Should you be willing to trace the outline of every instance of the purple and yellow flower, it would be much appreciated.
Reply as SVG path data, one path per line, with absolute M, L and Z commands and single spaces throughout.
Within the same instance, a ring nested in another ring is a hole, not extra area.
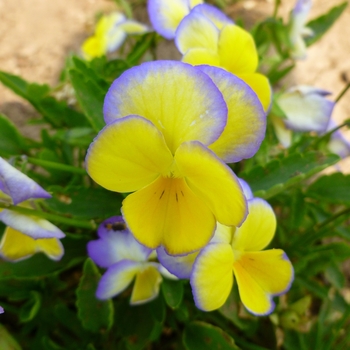
M 59 238 L 65 237 L 64 233 L 48 221 L 39 217 L 27 215 L 7 209 L 0 208 L 0 220 L 7 226 L 0 242 L 0 256 L 5 259 L 11 261 L 19 261 L 27 258 L 38 252 L 44 252 L 51 260 L 59 260 L 65 252 Z M 0 157 L 0 201 L 8 204 L 12 204 L 26 208 L 30 208 L 34 205 L 32 199 L 49 198 L 52 196 L 30 178 L 13 167 L 6 161 Z
M 86 59 L 90 59 L 102 56 L 115 51 L 122 45 L 128 34 L 142 34 L 149 31 L 148 27 L 134 20 L 128 20 L 121 12 L 114 12 L 110 14 L 102 16 L 99 20 L 96 26 L 94 35 L 85 40 L 82 46 L 82 51 Z
M 306 58 L 306 45 L 304 39 L 313 35 L 313 32 L 310 28 L 306 27 L 307 18 L 312 5 L 312 0 L 297 0 L 296 4 L 293 10 L 290 15 L 289 30 L 289 37 L 291 49 L 290 48 L 291 57 L 295 59 L 302 59 Z
M 285 115 L 286 119 L 278 119 L 276 118 L 272 120 L 278 138 L 284 147 L 289 147 L 291 143 L 291 130 L 304 132 L 313 131 L 319 133 L 324 133 L 327 129 L 335 104 L 336 103 L 325 98 L 330 92 L 310 86 L 304 86 L 303 85 L 294 87 L 283 93 L 277 98 L 277 103 Z
M 203 4 L 195 7 L 181 22 L 176 32 L 175 42 L 179 50 L 183 55 L 182 61 L 194 65 L 209 64 L 209 65 L 223 68 L 229 72 L 233 73 L 249 85 L 258 96 L 263 106 L 265 111 L 269 108 L 271 101 L 271 88 L 268 79 L 263 75 L 256 72 L 258 65 L 258 55 L 254 40 L 250 33 L 236 25 L 226 16 L 222 13 L 218 15 L 219 10 L 209 5 Z
M 249 214 L 240 228 L 226 227 L 220 235 L 220 241 L 208 244 L 199 254 L 195 261 L 190 281 L 196 306 L 201 310 L 210 311 L 221 307 L 225 302 L 231 291 L 234 279 L 236 279 L 241 300 L 246 309 L 255 315 L 266 315 L 272 312 L 275 306 L 272 297 L 286 293 L 290 288 L 294 273 L 292 265 L 283 250 L 279 249 L 262 250 L 269 244 L 274 235 L 276 227 L 276 220 L 273 210 L 265 200 L 254 198 L 248 201 Z
M 130 301 L 131 304 L 141 304 L 152 300 L 157 297 L 162 279 L 161 273 L 166 277 L 175 278 L 163 267 L 154 261 L 155 257 L 152 250 L 147 248 L 140 244 L 134 239 L 121 216 L 115 216 L 106 220 L 99 226 L 98 231 L 99 239 L 88 243 L 88 254 L 96 264 L 103 268 L 107 268 L 107 270 L 100 280 L 96 294 L 97 298 L 104 300 L 116 296 L 122 292 L 135 280 Z
M 204 2 L 201 0 L 171 0 L 173 1 L 165 0 L 148 0 L 148 11 L 151 23 L 157 33 L 169 40 L 173 39 L 175 36 L 175 32 L 178 26 L 181 21 L 190 11 L 193 7 Z
M 123 201 L 122 212 L 128 227 L 138 242 L 151 249 L 163 246 L 170 255 L 184 254 L 200 249 L 208 243 L 214 232 L 217 221 L 223 224 L 239 226 L 246 216 L 246 201 L 236 176 L 224 162 L 237 161 L 251 156 L 257 151 L 264 136 L 265 128 L 265 114 L 256 96 L 244 82 L 223 70 L 213 67 L 194 67 L 184 63 L 168 61 L 156 61 L 142 64 L 127 71 L 114 82 L 107 94 L 104 105 L 104 115 L 107 125 L 99 134 L 89 148 L 86 163 L 88 173 L 100 185 L 110 190 L 124 193 L 133 192 Z

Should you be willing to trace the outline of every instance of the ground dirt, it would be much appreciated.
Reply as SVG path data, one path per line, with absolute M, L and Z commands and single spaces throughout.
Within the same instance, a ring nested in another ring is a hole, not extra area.
M 57 1 L 41 0 L 0 0 L 0 69 L 23 77 L 28 81 L 41 83 L 56 84 L 66 56 L 70 52 L 78 53 L 82 40 L 92 33 L 96 15 L 100 12 L 108 12 L 116 8 L 115 2 L 106 0 L 61 0 Z M 334 97 L 341 91 L 346 82 L 350 80 L 350 5 L 342 16 L 322 39 L 308 50 L 308 56 L 306 60 L 297 62 L 297 67 L 285 83 L 286 87 L 298 84 L 308 84 L 331 91 Z M 38 129 L 34 126 L 26 124 L 28 120 L 36 116 L 34 109 L 24 101 L 6 88 L 0 85 L 0 112 L 5 114 L 13 120 L 27 135 L 36 135 Z M 232 18 L 241 17 L 247 25 L 272 13 L 273 7 L 273 0 L 242 0 L 228 6 L 227 11 Z M 350 91 L 337 105 L 334 111 L 334 117 L 338 122 L 350 117 Z M 342 2 L 342 0 L 314 0 L 312 10 L 309 18 L 311 19 L 325 12 L 330 8 Z M 159 58 L 179 57 L 172 43 L 168 43 L 159 54 Z M 280 13 L 286 19 L 294 4 L 295 0 L 283 0 Z M 148 21 L 146 11 L 141 8 L 137 13 L 137 18 Z M 350 162 L 342 162 L 341 168 L 350 171 Z

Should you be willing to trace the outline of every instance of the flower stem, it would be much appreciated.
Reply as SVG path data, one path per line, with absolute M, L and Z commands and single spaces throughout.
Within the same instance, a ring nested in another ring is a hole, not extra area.
M 41 211 L 29 209 L 9 204 L 1 203 L 0 201 L 0 208 L 6 209 L 26 215 L 30 216 L 34 216 L 50 220 L 51 221 L 68 225 L 81 228 L 92 229 L 96 229 L 96 223 L 92 220 L 89 221 L 73 219 Z
M 278 11 L 281 1 L 282 0 L 275 0 L 274 5 L 273 18 L 276 18 L 277 16 Z
M 336 99 L 335 100 L 336 103 L 339 102 L 339 101 L 347 91 L 350 87 L 350 82 L 349 82 L 340 93 Z
M 64 164 L 48 161 L 30 157 L 25 157 L 24 159 L 30 163 L 36 165 L 43 166 L 41 167 L 47 168 L 64 171 L 73 173 L 81 175 L 87 175 L 85 169 Z

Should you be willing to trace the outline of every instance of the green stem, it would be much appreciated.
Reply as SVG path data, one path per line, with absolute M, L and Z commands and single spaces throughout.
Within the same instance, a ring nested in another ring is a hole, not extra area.
M 350 87 L 350 82 L 349 82 L 340 93 L 336 99 L 335 100 L 336 103 L 339 102 L 339 101 L 347 91 Z
M 63 171 L 69 172 L 81 175 L 87 175 L 85 169 L 80 168 L 64 164 L 48 161 L 30 157 L 26 157 L 25 159 L 30 163 L 36 165 L 43 166 L 41 167 L 48 168 Z
M 322 222 L 315 225 L 315 226 L 303 233 L 303 237 L 299 238 L 295 243 L 296 244 L 292 247 L 295 249 L 299 249 L 295 247 L 304 247 L 309 245 L 315 240 L 320 238 L 319 234 L 323 232 L 323 230 L 325 230 L 328 225 L 333 224 L 336 226 L 341 224 L 341 222 L 347 218 L 347 216 L 343 217 L 345 215 L 349 214 L 350 212 L 350 208 L 346 208 L 335 214 L 331 217 L 327 219 Z
M 275 0 L 274 5 L 273 18 L 276 18 L 277 16 L 278 9 L 280 5 L 281 1 L 282 0 Z
M 29 209 L 18 206 L 15 206 L 10 204 L 0 203 L 0 208 L 6 209 L 26 215 L 30 216 L 34 216 L 50 220 L 51 221 L 81 228 L 92 229 L 96 229 L 96 225 L 94 221 L 86 221 L 74 219 L 69 218 L 41 211 Z

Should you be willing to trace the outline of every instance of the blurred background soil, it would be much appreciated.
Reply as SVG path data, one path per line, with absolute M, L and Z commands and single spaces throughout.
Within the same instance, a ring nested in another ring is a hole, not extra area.
M 41 0 L 0 0 L 0 69 L 21 76 L 30 82 L 47 83 L 51 85 L 56 84 L 66 56 L 71 52 L 79 53 L 81 42 L 93 32 L 96 15 L 101 12 L 105 13 L 116 9 L 115 3 L 111 0 L 61 0 L 57 1 Z M 350 5 L 342 16 L 322 39 L 308 50 L 308 56 L 306 60 L 298 62 L 296 68 L 284 83 L 286 87 L 303 84 L 311 85 L 331 91 L 334 99 L 350 79 Z M 34 109 L 25 101 L 0 84 L 0 112 L 6 115 L 29 136 L 37 136 L 37 128 L 33 125 L 27 125 L 27 121 L 37 115 Z M 272 13 L 274 0 L 240 0 L 228 5 L 226 11 L 233 19 L 241 17 L 248 27 L 257 20 L 264 18 Z M 348 92 L 336 106 L 333 116 L 339 122 L 350 117 L 350 92 Z M 315 18 L 332 7 L 342 2 L 342 0 L 313 0 L 313 6 L 309 19 Z M 159 58 L 179 58 L 173 43 L 166 43 L 159 54 Z M 281 0 L 280 14 L 286 19 L 296 0 Z M 139 20 L 148 21 L 145 9 L 141 8 L 136 14 Z M 341 165 L 342 169 L 350 170 L 350 160 L 344 160 Z M 350 139 L 350 132 L 346 134 Z

